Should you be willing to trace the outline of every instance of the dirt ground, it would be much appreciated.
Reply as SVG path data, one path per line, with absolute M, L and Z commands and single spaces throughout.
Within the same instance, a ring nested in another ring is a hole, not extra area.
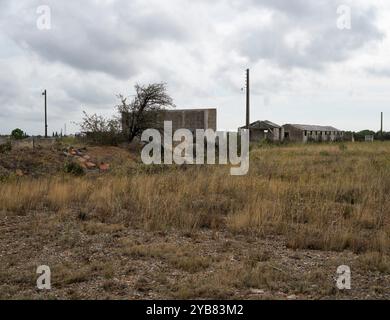
M 290 299 L 390 299 L 390 264 L 388 252 L 389 213 L 387 188 L 390 187 L 388 165 L 389 145 L 382 145 L 381 149 L 357 145 L 340 148 L 335 146 L 272 148 L 255 153 L 250 175 L 239 179 L 228 177 L 214 168 L 169 170 L 159 168 L 145 168 L 136 163 L 136 157 L 127 150 L 113 147 L 90 147 L 85 151 L 95 163 L 110 163 L 110 172 L 92 171 L 82 178 L 65 175 L 62 168 L 67 160 L 60 148 L 56 150 L 16 151 L 0 156 L 0 166 L 11 175 L 0 183 L 0 242 L 0 299 Z M 351 290 L 340 290 L 336 288 L 337 268 L 344 264 L 351 268 Z M 46 265 L 51 269 L 51 291 L 37 290 L 37 266 Z M 331 163 L 333 174 L 339 175 L 338 192 L 332 193 L 333 185 L 329 167 L 322 165 Z M 310 183 L 322 182 L 313 193 Z M 258 156 L 262 157 L 258 168 L 255 161 Z M 368 194 L 362 187 L 377 191 Z M 299 183 L 294 178 L 306 174 Z M 355 197 L 355 193 L 366 195 L 362 198 Z M 245 203 L 248 207 L 239 211 Z
M 66 155 L 69 146 L 59 144 L 50 149 L 18 150 L 13 150 L 6 153 L 0 154 L 0 178 L 3 176 L 25 176 L 33 178 L 47 177 L 51 177 L 59 174 L 63 174 L 64 164 L 68 161 L 76 161 L 71 157 Z M 125 149 L 117 147 L 101 146 L 90 146 L 87 148 L 84 146 L 76 146 L 74 149 L 81 148 L 83 153 L 89 156 L 93 162 L 97 164 L 104 163 L 108 163 L 112 169 L 122 168 L 124 163 L 129 163 L 133 162 L 135 157 Z
M 360 268 L 357 255 L 350 252 L 330 252 L 288 249 L 282 237 L 261 238 L 254 236 L 236 235 L 226 231 L 216 232 L 205 230 L 192 233 L 174 232 L 147 232 L 119 225 L 102 224 L 91 221 L 82 221 L 78 218 L 71 219 L 67 214 L 59 218 L 50 213 L 31 213 L 24 216 L 1 217 L 0 222 L 0 298 L 7 299 L 191 299 L 390 299 L 390 276 L 377 272 L 368 272 Z M 52 275 L 52 291 L 43 292 L 36 289 L 36 268 L 40 265 L 49 265 Z M 339 265 L 349 265 L 352 270 L 352 291 L 339 291 L 336 287 L 336 270 Z

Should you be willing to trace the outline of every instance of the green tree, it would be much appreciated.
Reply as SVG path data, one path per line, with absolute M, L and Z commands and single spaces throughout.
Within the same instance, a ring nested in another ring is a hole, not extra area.
M 17 140 L 23 139 L 26 135 L 21 129 L 17 128 L 13 130 L 11 134 L 11 137 Z

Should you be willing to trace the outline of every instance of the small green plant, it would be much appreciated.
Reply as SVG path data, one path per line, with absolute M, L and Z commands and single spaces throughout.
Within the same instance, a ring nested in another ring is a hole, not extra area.
M 343 143 L 339 145 L 339 150 L 342 151 L 346 151 L 348 149 L 346 145 Z
M 26 134 L 23 132 L 24 131 L 18 128 L 17 128 L 12 131 L 11 136 L 13 139 L 20 140 L 26 137 Z
M 330 156 L 330 153 L 327 151 L 322 151 L 321 150 L 320 155 L 325 157 L 326 156 Z
M 0 146 L 0 154 L 3 153 L 5 153 L 11 151 L 12 147 L 10 142 L 6 142 L 8 143 L 2 144 Z
M 72 174 L 76 176 L 80 176 L 85 174 L 83 167 L 79 164 L 75 162 L 66 162 L 64 166 L 64 171 L 67 173 Z
M 0 167 L 0 182 L 6 181 L 9 177 L 10 176 L 10 172 L 5 168 L 1 166 Z
M 260 147 L 264 147 L 273 146 L 273 141 L 271 139 L 267 138 L 266 138 L 262 140 L 258 143 L 259 148 Z

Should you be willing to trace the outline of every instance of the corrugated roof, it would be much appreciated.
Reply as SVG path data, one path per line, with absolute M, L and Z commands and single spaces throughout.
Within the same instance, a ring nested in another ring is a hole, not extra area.
M 192 109 L 168 109 L 163 111 L 168 112 L 186 112 L 203 111 L 211 111 L 218 110 L 215 108 L 194 108 Z
M 270 121 L 266 120 L 263 122 L 265 123 L 272 127 L 276 128 L 280 128 L 282 127 Z
M 254 122 L 250 124 L 250 128 L 265 129 L 276 128 L 280 128 L 282 127 L 270 121 L 266 120 L 262 121 L 260 120 L 255 122 Z M 245 128 L 245 127 L 246 126 L 242 127 Z
M 330 126 L 311 125 L 295 124 L 289 124 L 289 125 L 301 130 L 312 131 L 342 131 L 334 127 Z

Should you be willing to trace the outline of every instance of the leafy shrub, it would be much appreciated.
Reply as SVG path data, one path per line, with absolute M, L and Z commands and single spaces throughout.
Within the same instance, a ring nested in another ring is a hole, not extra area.
M 17 128 L 12 131 L 11 136 L 13 139 L 20 140 L 26 137 L 26 134 L 23 132 L 24 131 L 18 128 Z
M 119 120 L 115 118 L 106 118 L 100 115 L 95 114 L 89 115 L 84 111 L 84 115 L 82 123 L 79 124 L 84 135 L 85 142 L 95 145 L 117 145 L 122 142 L 126 141 L 125 137 L 121 131 L 121 125 Z
M 12 147 L 11 148 L 11 144 L 12 143 L 8 142 L 4 144 L 1 144 L 0 147 L 0 154 L 3 153 L 5 153 L 11 151 Z
M 64 166 L 64 171 L 67 173 L 72 174 L 76 176 L 80 176 L 85 174 L 83 167 L 79 164 L 75 162 L 66 162 Z

